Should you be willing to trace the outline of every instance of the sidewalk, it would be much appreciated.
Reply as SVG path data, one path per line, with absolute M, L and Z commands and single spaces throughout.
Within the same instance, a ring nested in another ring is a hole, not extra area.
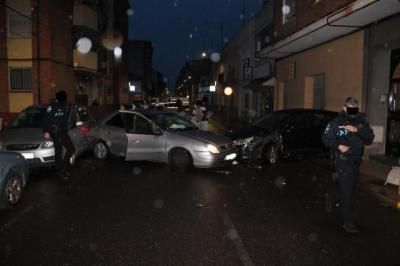
M 398 187 L 388 184 L 386 187 L 384 184 L 389 173 L 393 166 L 399 166 L 388 160 L 385 162 L 381 160 L 377 160 L 373 158 L 369 159 L 363 160 L 360 170 L 360 184 L 362 184 L 364 188 L 373 194 L 378 200 L 382 201 L 382 204 L 386 204 L 392 207 L 396 208 L 397 204 L 400 200 L 400 196 L 398 194 Z
M 384 186 L 384 184 L 389 173 L 393 166 L 399 166 L 398 161 L 391 158 L 387 158 L 384 156 L 369 156 L 372 158 L 363 160 L 360 170 L 360 177 L 359 182 L 363 189 L 374 195 L 382 204 L 390 206 L 396 208 L 398 202 L 400 202 L 400 197 L 398 194 L 398 187 L 391 185 Z M 224 118 L 223 114 L 219 113 L 209 119 L 209 131 L 213 133 L 218 135 L 222 135 L 229 131 L 226 127 L 223 122 Z

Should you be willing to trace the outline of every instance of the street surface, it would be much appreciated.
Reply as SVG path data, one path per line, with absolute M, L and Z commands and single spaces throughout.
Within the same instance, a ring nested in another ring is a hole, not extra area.
M 89 154 L 79 159 L 73 171 L 73 188 L 70 194 L 55 177 L 53 171 L 37 171 L 33 173 L 21 203 L 14 210 L 0 211 L 0 265 L 396 265 L 400 265 L 400 212 L 382 204 L 361 187 L 355 193 L 356 219 L 362 232 L 358 235 L 348 235 L 342 232 L 339 211 L 329 216 L 324 211 L 324 194 L 330 186 L 331 174 L 323 157 L 284 161 L 280 166 L 257 167 L 249 168 L 239 165 L 230 169 L 214 170 L 192 170 L 184 175 L 173 175 L 166 166 L 160 164 L 127 162 L 117 159 L 111 159 L 104 162 L 93 160 Z

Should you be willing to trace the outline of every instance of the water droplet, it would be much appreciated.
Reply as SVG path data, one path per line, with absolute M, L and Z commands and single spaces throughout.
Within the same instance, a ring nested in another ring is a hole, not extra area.
M 142 174 L 142 171 L 140 167 L 134 167 L 133 169 L 133 173 L 134 175 L 138 175 Z
M 92 47 L 92 41 L 88 38 L 86 37 L 82 37 L 84 38 L 81 38 L 77 41 L 76 46 L 77 49 L 80 53 L 85 54 L 89 53 Z
M 211 54 L 210 58 L 212 62 L 217 63 L 220 61 L 220 54 L 216 52 L 215 52 Z
M 234 229 L 229 229 L 227 233 L 227 237 L 232 240 L 234 240 L 238 238 L 238 234 L 236 230 Z
M 283 5 L 282 7 L 282 11 L 283 15 L 288 15 L 290 12 L 290 6 L 288 5 Z
M 277 178 L 276 176 L 275 183 L 274 181 L 276 187 L 280 188 L 278 189 L 283 189 L 287 184 L 286 179 L 282 176 L 278 176 Z
M 97 249 L 97 245 L 94 243 L 90 243 L 89 248 L 91 251 L 96 251 Z
M 134 13 L 133 9 L 129 8 L 128 10 L 127 8 L 127 14 L 128 16 L 132 16 Z
M 159 199 L 155 199 L 157 200 L 154 200 L 153 206 L 158 209 L 163 208 L 164 204 L 163 200 Z
M 318 237 L 317 234 L 313 233 L 312 233 L 308 236 L 308 240 L 311 242 L 313 242 L 317 241 Z

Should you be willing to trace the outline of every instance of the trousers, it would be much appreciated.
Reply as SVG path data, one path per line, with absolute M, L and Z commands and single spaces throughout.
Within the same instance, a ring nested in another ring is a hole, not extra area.
M 354 189 L 359 177 L 360 169 L 361 159 L 345 158 L 343 156 L 339 156 L 339 158 L 336 158 L 335 165 L 336 189 L 333 193 L 332 197 L 334 202 L 340 201 L 343 215 L 344 224 L 349 225 L 354 225 L 353 217 L 352 204 L 352 197 Z
M 54 144 L 55 152 L 55 164 L 57 173 L 61 173 L 69 170 L 70 166 L 71 166 L 70 161 L 70 159 L 75 152 L 75 149 L 71 139 L 67 132 L 63 131 L 58 131 L 60 132 L 51 132 L 50 134 Z M 63 148 L 65 148 L 65 155 L 63 149 Z

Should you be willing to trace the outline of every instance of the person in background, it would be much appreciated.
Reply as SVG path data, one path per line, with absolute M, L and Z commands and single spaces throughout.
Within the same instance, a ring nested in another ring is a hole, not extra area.
M 200 122 L 202 121 L 203 113 L 202 106 L 203 104 L 201 100 L 197 100 L 194 105 L 192 115 L 193 113 L 192 119 L 191 117 L 191 122 L 196 125 L 196 126 L 200 128 Z
M 46 113 L 43 126 L 43 135 L 44 139 L 53 141 L 53 143 L 55 150 L 55 158 L 56 172 L 59 177 L 64 181 L 69 183 L 71 178 L 69 169 L 71 165 L 70 160 L 72 156 L 75 152 L 75 149 L 70 137 L 68 134 L 68 126 L 69 112 L 67 102 L 67 93 L 64 91 L 60 91 L 56 93 L 56 101 L 51 101 L 48 105 L 46 109 Z M 67 151 L 63 155 L 63 148 Z
M 339 200 L 342 208 L 344 224 L 343 228 L 347 233 L 354 234 L 359 232 L 354 223 L 351 205 L 353 190 L 357 182 L 359 176 L 360 168 L 364 150 L 364 145 L 370 145 L 373 141 L 374 137 L 374 133 L 366 119 L 359 111 L 359 107 L 358 100 L 349 96 L 345 101 L 343 108 L 338 117 L 331 121 L 327 126 L 322 136 L 323 143 L 333 151 L 335 159 L 335 167 L 336 191 L 330 192 L 326 194 L 325 208 L 328 213 L 332 212 L 334 206 Z

